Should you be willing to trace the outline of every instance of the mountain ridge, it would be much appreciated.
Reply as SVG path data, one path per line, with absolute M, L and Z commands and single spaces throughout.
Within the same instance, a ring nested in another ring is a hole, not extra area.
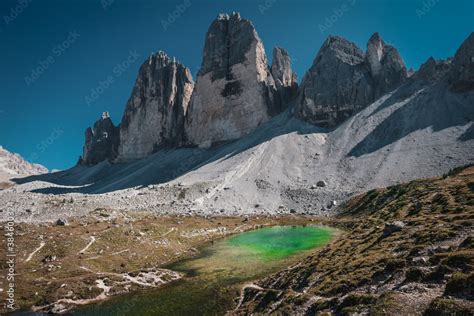
M 13 178 L 42 174 L 50 172 L 47 168 L 39 164 L 33 163 L 28 162 L 18 154 L 10 152 L 0 145 L 0 188 L 9 186 Z
M 379 33 L 374 33 L 368 41 L 366 51 L 361 50 L 357 45 L 341 37 L 330 35 L 323 44 L 299 85 L 291 68 L 291 59 L 286 49 L 274 47 L 272 65 L 268 64 L 262 43 L 251 21 L 241 18 L 239 13 L 220 15 L 212 22 L 206 35 L 202 62 L 195 84 L 188 69 L 169 57 L 163 52 L 150 56 L 140 69 L 135 86 L 118 127 L 120 136 L 108 141 L 118 147 L 107 151 L 106 155 L 99 153 L 93 162 L 84 158 L 79 161 L 85 165 L 93 165 L 105 159 L 113 163 L 126 162 L 147 157 L 162 147 L 177 147 L 196 146 L 208 148 L 243 137 L 289 107 L 297 118 L 324 128 L 335 128 L 383 95 L 396 89 L 415 78 L 428 84 L 442 80 L 450 82 L 447 88 L 459 94 L 473 90 L 470 75 L 473 71 L 469 57 L 472 52 L 472 33 L 465 41 L 451 60 L 439 61 L 429 58 L 414 75 L 409 74 L 403 61 L 396 48 L 385 43 Z M 184 70 L 177 75 L 162 69 L 173 63 Z M 86 146 L 93 149 L 95 140 L 86 133 Z M 150 65 L 157 59 L 159 71 L 152 76 Z

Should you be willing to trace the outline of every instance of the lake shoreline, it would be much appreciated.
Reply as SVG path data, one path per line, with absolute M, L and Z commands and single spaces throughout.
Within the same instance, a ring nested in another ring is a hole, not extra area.
M 44 312 L 53 311 L 63 312 L 76 308 L 74 301 L 96 303 L 106 301 L 113 297 L 167 285 L 168 282 L 147 286 L 139 283 L 121 284 L 122 280 L 136 274 L 145 273 L 150 269 L 164 269 L 181 260 L 199 256 L 201 252 L 197 248 L 202 249 L 225 237 L 246 231 L 268 226 L 286 225 L 331 224 L 325 219 L 319 219 L 309 216 L 289 216 L 211 217 L 188 217 L 158 216 L 136 212 L 120 213 L 109 211 L 110 216 L 94 215 L 72 220 L 67 226 L 19 224 L 17 243 L 21 251 L 17 269 L 20 273 L 16 297 L 22 297 L 17 302 L 19 307 L 14 314 L 21 314 L 33 309 Z M 104 278 L 109 274 L 113 275 L 106 287 L 111 287 L 107 293 L 96 281 Z M 28 261 L 20 258 L 29 256 L 36 248 L 39 239 L 46 244 Z M 56 301 L 67 306 L 55 306 Z M 141 245 L 144 249 L 137 249 L 136 245 Z M 88 244 L 89 248 L 80 253 Z
M 207 246 L 200 248 L 199 255 L 184 259 L 166 267 L 184 276 L 179 281 L 170 283 L 159 289 L 130 294 L 112 299 L 108 302 L 81 307 L 77 310 L 77 315 L 111 315 L 122 314 L 124 310 L 131 310 L 138 315 L 164 315 L 177 314 L 182 315 L 192 313 L 202 315 L 219 315 L 235 308 L 235 300 L 245 283 L 252 282 L 295 264 L 318 249 L 331 241 L 334 230 L 330 228 L 314 225 L 275 225 L 228 236 L 217 240 Z

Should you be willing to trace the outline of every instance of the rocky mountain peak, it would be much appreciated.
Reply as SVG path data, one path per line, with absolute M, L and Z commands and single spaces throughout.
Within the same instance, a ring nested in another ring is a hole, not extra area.
M 109 112 L 105 111 L 107 112 L 103 112 L 101 116 L 101 120 L 111 119 L 110 118 Z
M 365 63 L 365 54 L 356 44 L 338 36 L 329 36 L 323 44 L 316 56 L 311 67 L 303 78 L 298 93 L 296 104 L 296 116 L 313 124 L 325 127 L 331 127 L 340 123 L 362 108 L 373 96 L 372 78 Z
M 379 33 L 374 33 L 369 40 L 367 44 L 366 62 L 370 70 L 370 73 L 373 79 L 375 93 L 375 97 L 377 97 L 396 88 L 407 79 L 408 75 L 406 66 L 397 49 L 390 45 L 385 44 Z
M 420 66 L 420 68 L 416 74 L 416 77 L 427 82 L 436 82 L 447 74 L 450 68 L 451 61 L 447 60 L 448 61 L 442 60 L 436 60 L 431 56 L 427 61 Z
M 86 129 L 85 134 L 85 144 L 83 148 L 83 154 L 80 159 L 79 163 L 85 165 L 93 165 L 105 160 L 112 160 L 116 157 L 119 140 L 119 129 L 113 123 L 108 112 L 103 112 L 100 118 L 95 122 L 94 126 Z
M 271 70 L 274 80 L 283 86 L 291 86 L 297 82 L 297 75 L 292 70 L 291 63 L 291 59 L 289 54 L 284 48 L 278 47 L 273 48 L 273 56 L 272 61 Z
M 237 20 L 241 20 L 241 17 L 239 12 L 231 12 L 233 13 L 229 15 L 228 13 L 219 13 L 216 19 L 217 20 L 225 20 L 227 21 L 231 19 Z
M 254 27 L 250 21 L 241 18 L 237 12 L 230 15 L 221 14 L 212 22 L 206 35 L 202 63 L 196 79 L 196 84 L 190 104 L 187 118 L 186 135 L 190 144 L 205 146 L 215 143 L 237 139 L 250 132 L 274 115 L 281 111 L 281 106 L 274 80 L 270 71 L 263 45 Z
M 366 59 L 371 71 L 372 75 L 376 76 L 380 75 L 382 70 L 382 66 L 381 62 L 384 54 L 385 44 L 378 32 L 377 32 L 372 35 L 367 44 L 367 48 Z
M 212 80 L 223 78 L 230 75 L 229 68 L 236 64 L 242 63 L 245 58 L 244 53 L 250 49 L 250 45 L 254 42 L 261 42 L 252 23 L 248 20 L 241 18 L 239 13 L 234 13 L 230 15 L 221 13 L 211 24 L 207 32 L 202 63 L 198 75 L 204 75 L 212 71 Z
M 448 81 L 450 89 L 455 92 L 465 92 L 474 90 L 474 32 L 471 32 L 470 34 L 457 50 L 452 62 L 452 66 L 449 75 Z
M 298 87 L 297 80 L 297 76 L 295 72 L 293 72 L 291 65 L 291 59 L 289 54 L 284 48 L 278 47 L 273 48 L 273 55 L 272 59 L 271 72 L 281 99 L 281 103 L 285 108 L 289 102 L 293 99 L 296 94 L 297 88 Z
M 2 188 L 2 182 L 17 177 L 42 174 L 49 172 L 47 168 L 39 164 L 33 163 L 27 161 L 18 154 L 9 151 L 1 146 L 0 147 L 0 191 Z
M 162 50 L 152 55 L 140 67 L 132 94 L 127 103 L 120 126 L 120 143 L 117 160 L 124 161 L 143 158 L 154 152 L 161 146 L 182 144 L 184 139 L 184 120 L 190 98 L 193 90 L 194 84 L 190 70 L 175 59 L 170 57 Z
M 323 44 L 320 49 L 314 61 L 313 60 L 313 65 L 320 63 L 323 58 L 333 58 L 338 60 L 349 65 L 356 65 L 361 63 L 364 59 L 364 53 L 356 44 L 338 36 L 329 36 Z
M 297 117 L 323 127 L 333 127 L 339 124 L 355 113 L 369 104 L 381 95 L 395 89 L 406 81 L 408 75 L 405 65 L 397 50 L 384 42 L 379 33 L 374 33 L 368 41 L 366 54 L 356 44 L 338 36 L 329 36 L 320 49 L 310 69 L 303 78 L 298 94 L 296 109 Z

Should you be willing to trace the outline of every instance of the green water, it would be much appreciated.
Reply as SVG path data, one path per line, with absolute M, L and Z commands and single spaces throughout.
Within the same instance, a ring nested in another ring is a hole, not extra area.
M 158 289 L 148 290 L 115 297 L 102 303 L 86 306 L 76 310 L 73 315 L 185 315 L 189 316 L 200 315 L 221 315 L 232 306 L 233 301 L 238 293 L 238 285 L 250 280 L 260 278 L 295 263 L 312 249 L 319 247 L 329 242 L 334 230 L 326 227 L 308 226 L 280 226 L 265 228 L 243 233 L 220 240 L 202 249 L 199 256 L 187 259 L 166 267 L 185 274 L 184 278 Z

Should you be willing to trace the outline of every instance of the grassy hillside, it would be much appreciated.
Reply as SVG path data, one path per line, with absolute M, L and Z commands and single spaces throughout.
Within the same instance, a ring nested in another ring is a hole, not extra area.
M 349 200 L 340 210 L 340 214 L 332 224 L 345 228 L 345 232 L 335 241 L 301 263 L 262 280 L 255 285 L 245 288 L 242 301 L 234 313 L 239 314 L 251 313 L 258 314 L 325 314 L 348 315 L 358 313 L 376 315 L 472 315 L 474 311 L 474 239 L 473 235 L 474 211 L 474 166 L 454 170 L 441 178 L 416 181 L 379 190 L 373 190 Z

